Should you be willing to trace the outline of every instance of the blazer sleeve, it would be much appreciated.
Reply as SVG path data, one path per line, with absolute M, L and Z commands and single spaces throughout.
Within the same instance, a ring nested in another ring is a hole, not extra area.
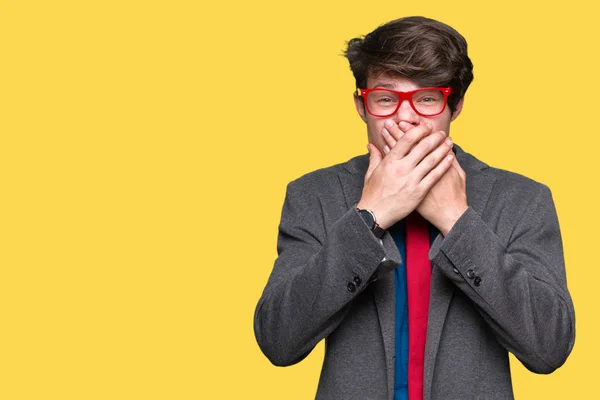
M 444 239 L 432 246 L 430 257 L 436 266 L 471 299 L 502 345 L 516 356 L 529 370 L 539 373 L 550 373 L 563 364 L 574 346 L 575 332 L 575 319 L 573 303 L 567 288 L 561 234 L 551 191 L 545 185 L 537 184 L 525 206 L 516 215 L 505 210 L 514 210 L 509 203 L 503 205 L 502 217 L 511 219 L 512 232 L 503 241 L 484 221 L 476 211 L 469 207 Z
M 295 364 L 307 356 L 320 340 L 328 336 L 340 323 L 346 314 L 353 299 L 362 292 L 383 265 L 392 265 L 394 261 L 381 262 L 386 256 L 386 252 L 380 241 L 372 233 L 353 207 L 346 211 L 333 223 L 325 224 L 325 206 L 319 197 L 320 191 L 308 186 L 305 180 L 292 182 L 288 185 L 280 222 L 277 247 L 278 255 L 271 274 L 255 310 L 254 327 L 256 339 L 262 351 L 273 364 L 282 366 Z

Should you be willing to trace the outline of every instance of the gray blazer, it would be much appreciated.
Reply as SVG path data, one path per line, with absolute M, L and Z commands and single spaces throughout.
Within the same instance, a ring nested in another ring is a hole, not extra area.
M 560 230 L 551 193 L 546 186 L 514 173 L 492 168 L 455 146 L 457 160 L 466 172 L 468 208 L 445 238 L 440 234 L 433 243 L 429 255 L 433 262 L 424 372 L 424 400 L 513 399 L 508 353 L 513 353 L 530 371 L 549 374 L 564 363 L 574 344 L 575 322 L 573 305 L 567 288 Z M 361 196 L 364 177 L 368 164 L 368 156 L 362 155 L 344 163 L 309 173 L 288 185 L 279 228 L 278 257 L 255 313 L 254 329 L 259 346 L 273 364 L 283 366 L 295 364 L 307 356 L 319 341 L 325 339 L 325 356 L 316 399 L 393 399 L 395 344 L 395 306 L 393 269 L 402 261 L 391 235 L 386 233 L 381 244 L 354 209 Z

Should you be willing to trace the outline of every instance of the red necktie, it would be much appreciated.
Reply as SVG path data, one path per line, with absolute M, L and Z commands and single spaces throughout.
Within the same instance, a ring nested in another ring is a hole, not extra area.
M 430 242 L 427 221 L 415 211 L 407 217 L 406 234 L 407 281 L 409 326 L 409 351 L 408 374 L 408 400 L 423 400 L 424 359 L 430 291 L 431 263 L 428 257 Z

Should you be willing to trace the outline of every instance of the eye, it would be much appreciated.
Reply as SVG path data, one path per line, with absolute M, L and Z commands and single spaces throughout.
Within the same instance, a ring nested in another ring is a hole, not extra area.
M 423 103 L 432 103 L 438 101 L 436 98 L 430 96 L 427 96 L 420 98 L 416 101 Z
M 441 92 L 429 90 L 425 90 L 415 94 L 412 101 L 427 105 L 430 105 L 438 102 L 443 101 L 443 95 Z
M 370 95 L 369 99 L 380 105 L 385 105 L 396 104 L 398 101 L 398 96 L 393 93 L 385 91 L 375 91 L 370 93 Z

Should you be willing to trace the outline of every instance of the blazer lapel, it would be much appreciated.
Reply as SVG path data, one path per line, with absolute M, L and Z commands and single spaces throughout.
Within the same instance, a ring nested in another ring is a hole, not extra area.
M 434 267 L 432 271 L 430 304 L 428 320 L 424 375 L 424 400 L 430 400 L 435 366 L 441 335 L 448 309 L 456 287 L 443 274 L 439 269 Z M 483 212 L 496 179 L 483 172 L 488 166 L 462 150 L 459 146 L 455 145 L 454 150 L 459 163 L 466 173 L 466 182 L 467 202 L 480 216 Z M 432 252 L 441 246 L 444 237 L 439 233 L 432 245 Z
M 401 260 L 399 251 L 390 233 L 386 232 L 382 238 L 385 254 L 389 255 L 390 260 L 384 261 L 379 267 L 380 272 L 376 281 L 371 283 L 372 291 L 378 314 L 378 320 L 381 329 L 387 368 L 388 395 L 393 398 L 394 379 L 395 331 L 395 285 L 393 273 L 385 273 L 393 270 L 398 264 L 397 260 Z M 347 163 L 346 168 L 349 173 L 340 174 L 340 179 L 346 198 L 347 208 L 354 207 L 360 199 L 364 183 L 364 176 L 368 167 L 368 156 L 360 156 Z

